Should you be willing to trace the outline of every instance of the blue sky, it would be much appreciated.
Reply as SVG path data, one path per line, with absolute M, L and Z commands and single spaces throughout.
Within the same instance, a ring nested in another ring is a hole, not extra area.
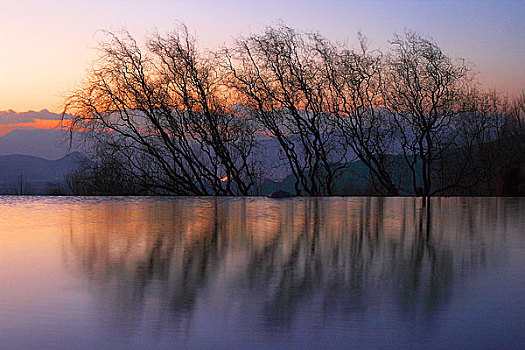
M 161 32 L 169 31 L 177 21 L 182 21 L 196 34 L 202 47 L 215 48 L 237 36 L 259 31 L 265 26 L 281 21 L 298 29 L 318 31 L 331 39 L 355 44 L 358 30 L 369 37 L 372 47 L 386 48 L 388 41 L 394 33 L 409 29 L 431 37 L 451 56 L 465 58 L 474 64 L 484 85 L 514 94 L 525 88 L 525 1 L 313 1 L 210 1 L 197 1 L 153 0 L 148 1 L 100 0 L 89 1 L 63 0 L 40 1 L 34 0 L 0 0 L 0 46 L 2 50 L 0 57 L 0 110 L 13 109 L 17 111 L 47 109 L 58 111 L 66 93 L 81 80 L 95 54 L 94 49 L 101 38 L 100 30 L 118 30 L 126 26 L 137 39 L 156 29 Z

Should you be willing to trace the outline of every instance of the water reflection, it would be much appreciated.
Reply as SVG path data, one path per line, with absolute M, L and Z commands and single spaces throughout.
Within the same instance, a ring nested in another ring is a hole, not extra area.
M 108 316 L 110 325 L 122 332 L 136 333 L 139 328 L 159 335 L 175 332 L 194 332 L 196 323 L 254 332 L 263 331 L 269 338 L 290 335 L 298 328 L 304 331 L 338 327 L 349 332 L 361 329 L 366 322 L 373 325 L 384 317 L 390 318 L 387 322 L 404 324 L 407 329 L 423 326 L 423 333 L 432 331 L 434 323 L 447 308 L 454 288 L 486 269 L 487 264 L 496 265 L 520 256 L 509 251 L 508 240 L 523 242 L 523 202 L 518 199 L 472 198 L 433 199 L 428 207 L 423 207 L 419 199 L 410 198 L 306 199 L 279 200 L 210 198 L 206 199 L 142 200 L 124 202 L 80 203 L 70 211 L 63 227 L 62 256 L 70 273 L 84 275 L 100 309 Z

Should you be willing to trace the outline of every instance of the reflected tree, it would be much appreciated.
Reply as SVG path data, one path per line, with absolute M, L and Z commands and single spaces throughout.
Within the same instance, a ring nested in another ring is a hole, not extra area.
M 229 309 L 236 304 L 257 315 L 266 329 L 273 332 L 277 329 L 289 332 L 300 309 L 321 306 L 323 317 L 334 317 L 341 312 L 348 316 L 365 317 L 394 296 L 394 310 L 417 323 L 422 316 L 431 323 L 435 312 L 445 305 L 456 280 L 468 277 L 485 264 L 488 246 L 499 247 L 492 234 L 499 219 L 492 214 L 473 220 L 473 214 L 483 208 L 478 201 L 462 204 L 460 199 L 431 199 L 426 207 L 420 209 L 416 198 L 393 200 L 377 198 L 327 200 L 316 198 L 270 204 L 268 199 L 233 201 L 214 199 L 192 201 L 158 202 L 146 209 L 130 211 L 142 216 L 132 217 L 125 211 L 105 206 L 83 214 L 95 226 L 85 226 L 85 232 L 73 225 L 65 241 L 64 252 L 74 252 L 70 258 L 89 280 L 116 314 L 121 313 L 134 322 L 140 322 L 139 314 L 153 302 L 160 302 L 162 310 L 170 310 L 169 314 L 158 315 L 158 321 L 179 324 L 202 306 L 203 299 L 220 296 L 215 307 Z M 264 215 L 254 221 L 254 217 L 262 210 Z M 268 222 L 268 217 L 278 218 L 276 222 Z M 468 213 L 460 212 L 462 207 L 468 208 Z M 184 216 L 189 220 L 172 220 Z

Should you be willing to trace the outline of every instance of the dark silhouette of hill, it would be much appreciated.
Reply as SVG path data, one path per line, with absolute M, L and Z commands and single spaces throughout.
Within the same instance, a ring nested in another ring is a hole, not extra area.
M 45 193 L 46 189 L 56 187 L 62 185 L 67 175 L 77 169 L 86 159 L 83 155 L 77 152 L 74 152 L 66 156 L 56 160 L 48 160 L 43 158 L 32 156 L 16 154 L 12 155 L 0 156 L 0 188 L 3 193 L 13 193 L 22 194 L 20 190 L 22 185 L 28 193 Z
M 343 165 L 340 175 L 336 179 L 334 183 L 334 195 L 377 195 L 372 183 L 369 169 L 360 160 L 356 160 Z M 410 190 L 410 184 L 407 182 L 409 169 L 402 164 L 402 155 L 389 155 L 386 157 L 391 164 L 393 177 L 396 185 L 405 190 L 400 194 L 404 195 L 414 195 Z M 269 195 L 280 191 L 290 193 L 294 193 L 294 179 L 293 174 L 289 174 L 281 180 L 265 179 L 258 189 L 259 193 L 263 195 Z M 420 173 L 418 175 L 417 182 L 421 183 Z

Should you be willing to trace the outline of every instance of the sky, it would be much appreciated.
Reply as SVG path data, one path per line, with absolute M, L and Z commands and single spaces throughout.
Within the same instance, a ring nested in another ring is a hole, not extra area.
M 65 96 L 81 82 L 96 54 L 96 47 L 103 38 L 103 30 L 118 31 L 126 27 L 134 37 L 141 40 L 154 31 L 167 32 L 178 22 L 184 22 L 197 37 L 201 47 L 212 49 L 231 42 L 233 38 L 262 30 L 265 26 L 283 22 L 299 30 L 318 31 L 330 39 L 356 45 L 358 31 L 368 36 L 372 48 L 387 49 L 389 38 L 408 29 L 433 38 L 449 56 L 465 58 L 473 64 L 483 86 L 514 95 L 525 89 L 525 1 L 476 1 L 472 0 L 452 1 L 371 1 L 359 0 L 245 1 L 225 0 L 221 1 L 151 0 L 147 1 L 125 0 L 0 0 L 0 110 L 13 110 L 17 112 L 46 110 L 60 112 Z

